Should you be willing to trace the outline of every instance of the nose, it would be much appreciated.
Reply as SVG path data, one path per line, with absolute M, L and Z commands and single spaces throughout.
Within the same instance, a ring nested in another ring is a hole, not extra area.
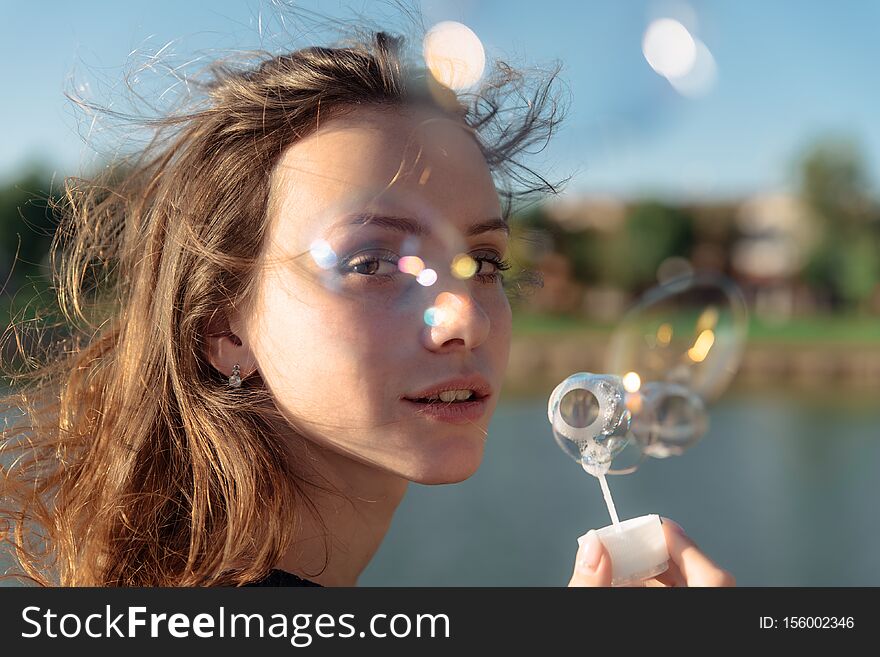
M 451 292 L 447 291 L 438 294 L 433 304 L 425 314 L 424 341 L 426 348 L 438 352 L 461 350 L 472 350 L 485 341 L 490 332 L 490 318 L 468 292 Z

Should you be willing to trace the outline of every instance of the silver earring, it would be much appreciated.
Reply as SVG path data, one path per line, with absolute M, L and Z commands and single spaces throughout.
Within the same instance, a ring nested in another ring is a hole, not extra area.
M 232 374 L 228 380 L 230 387 L 235 388 L 241 388 L 240 366 L 237 362 L 233 367 Z

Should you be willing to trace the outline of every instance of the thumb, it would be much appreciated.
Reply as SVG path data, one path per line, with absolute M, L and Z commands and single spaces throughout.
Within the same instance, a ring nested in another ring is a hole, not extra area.
M 591 530 L 586 534 L 578 539 L 580 546 L 577 554 L 574 572 L 568 586 L 573 587 L 610 587 L 612 580 L 612 565 L 610 556 L 598 536 L 596 530 Z

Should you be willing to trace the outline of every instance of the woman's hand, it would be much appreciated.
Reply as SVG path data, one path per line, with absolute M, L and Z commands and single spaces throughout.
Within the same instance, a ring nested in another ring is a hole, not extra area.
M 734 577 L 711 561 L 684 532 L 680 525 L 664 517 L 662 524 L 670 557 L 668 569 L 663 573 L 645 582 L 644 586 L 661 587 L 723 587 L 736 586 Z M 606 587 L 611 585 L 612 573 L 610 556 L 598 538 L 595 530 L 590 530 L 578 550 L 574 572 L 568 587 Z

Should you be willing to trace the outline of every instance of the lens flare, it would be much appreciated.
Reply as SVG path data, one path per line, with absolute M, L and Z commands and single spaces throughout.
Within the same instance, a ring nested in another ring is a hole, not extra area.
M 398 261 L 398 268 L 401 272 L 417 276 L 425 269 L 425 264 L 423 260 L 417 256 L 403 256 Z
M 625 390 L 630 393 L 637 392 L 641 386 L 641 379 L 637 373 L 631 370 L 630 372 L 626 373 L 622 379 Z
M 673 330 L 672 326 L 668 323 L 663 323 L 658 327 L 657 332 L 657 342 L 663 346 L 668 346 L 672 339 L 673 335 Z
M 315 239 L 310 246 L 310 254 L 317 265 L 323 269 L 329 269 L 333 267 L 337 264 L 337 256 L 327 241 L 322 239 Z
M 417 282 L 423 286 L 427 287 L 433 285 L 437 280 L 437 273 L 433 269 L 427 268 L 419 272 L 416 278 Z
M 681 95 L 693 98 L 701 97 L 709 93 L 715 85 L 718 75 L 716 62 L 708 47 L 701 41 L 695 38 L 695 59 L 693 65 L 685 74 L 678 76 L 667 76 L 670 83 Z
M 423 46 L 423 53 L 427 67 L 434 78 L 443 85 L 455 91 L 465 90 L 475 85 L 482 77 L 485 67 L 485 52 L 481 41 L 471 29 L 460 23 L 452 21 L 443 21 L 433 26 L 424 37 Z
M 444 321 L 444 309 L 433 306 L 425 310 L 423 318 L 426 325 L 433 327 L 440 326 Z
M 678 21 L 668 18 L 661 18 L 650 23 L 644 35 L 642 46 L 644 56 L 650 66 L 659 74 L 668 78 L 675 78 L 683 76 L 690 72 L 694 66 L 697 55 L 697 48 L 695 40 L 684 26 Z
M 455 277 L 463 280 L 470 279 L 477 272 L 478 264 L 475 259 L 466 254 L 457 254 L 453 260 L 451 266 L 451 272 Z
M 457 296 L 448 292 L 443 292 L 435 298 L 434 304 L 425 311 L 424 316 L 424 322 L 429 326 L 436 327 L 451 322 L 462 307 L 462 300 Z
M 707 329 L 701 332 L 697 338 L 693 346 L 687 352 L 690 359 L 697 363 L 702 362 L 708 354 L 715 341 L 715 336 L 713 330 Z

